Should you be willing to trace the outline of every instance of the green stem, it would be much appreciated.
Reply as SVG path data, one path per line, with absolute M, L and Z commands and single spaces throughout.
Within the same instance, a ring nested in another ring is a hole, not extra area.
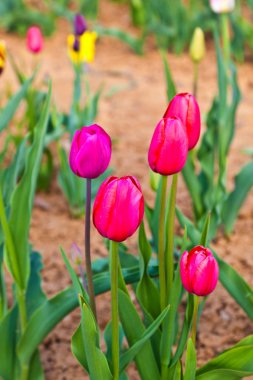
M 95 297 L 94 290 L 92 270 L 91 260 L 90 247 L 90 223 L 91 201 L 91 179 L 86 179 L 86 202 L 85 223 L 85 254 L 86 270 L 88 286 L 88 293 L 89 295 L 91 308 L 94 315 L 95 319 L 97 318 L 96 309 Z
M 167 300 L 169 300 L 171 289 L 172 289 L 174 273 L 174 230 L 175 218 L 176 196 L 177 188 L 178 174 L 174 174 L 172 180 L 172 181 L 169 204 L 168 224 L 167 235 L 167 243 L 165 255 L 166 265 L 166 275 L 167 279 L 166 290 L 166 296 Z
M 227 13 L 223 13 L 220 17 L 221 17 L 221 28 L 222 32 L 223 48 L 224 57 L 227 68 L 228 68 L 231 55 L 230 37 L 229 18 L 228 14 Z
M 167 181 L 167 176 L 162 176 L 162 187 L 160 211 L 159 220 L 158 246 L 159 273 L 160 293 L 160 297 L 161 311 L 162 309 L 163 311 L 166 306 L 167 302 L 166 301 L 166 282 L 165 259 L 165 219 L 166 203 Z
M 193 94 L 195 98 L 197 98 L 198 86 L 199 69 L 199 63 L 195 62 L 194 65 L 194 71 L 193 88 Z
M 197 327 L 198 315 L 199 301 L 199 297 L 195 295 L 194 296 L 194 303 L 193 318 L 191 334 L 192 340 L 195 347 L 196 347 L 196 343 Z
M 29 371 L 29 367 L 25 365 L 23 365 L 21 371 L 22 371 L 21 374 L 21 378 L 19 379 L 23 380 L 27 380 L 28 379 Z
M 111 301 L 112 323 L 112 350 L 113 372 L 113 380 L 119 380 L 119 328 L 118 305 L 118 272 L 119 268 L 118 257 L 118 243 L 111 240 L 110 259 L 111 285 Z
M 20 320 L 21 331 L 22 335 L 25 330 L 27 322 L 26 304 L 25 290 L 19 289 L 17 291 L 17 299 L 19 308 Z

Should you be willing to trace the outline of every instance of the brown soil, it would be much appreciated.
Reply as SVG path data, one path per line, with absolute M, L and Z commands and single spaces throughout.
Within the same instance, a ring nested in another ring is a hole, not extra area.
M 113 86 L 117 86 L 121 91 L 112 96 L 103 96 L 97 121 L 107 130 L 115 141 L 111 163 L 116 175 L 133 174 L 140 180 L 147 200 L 153 202 L 153 195 L 149 187 L 149 177 L 147 159 L 147 151 L 153 130 L 166 106 L 165 85 L 161 58 L 150 41 L 144 56 L 137 56 L 119 41 L 102 37 L 98 44 L 96 58 L 89 75 L 93 90 L 104 82 L 106 95 Z M 43 280 L 43 288 L 50 297 L 71 283 L 59 251 L 60 244 L 68 253 L 73 241 L 83 247 L 83 221 L 70 218 L 67 204 L 55 181 L 49 194 L 37 194 L 32 221 L 31 238 L 34 248 L 42 253 L 44 261 Z M 200 324 L 199 332 L 198 355 L 199 363 L 203 363 L 247 335 L 253 332 L 253 324 L 222 287 L 220 284 L 216 291 L 208 299 Z M 70 338 L 78 324 L 80 318 L 78 309 L 64 319 L 47 338 L 41 346 L 41 352 L 47 380 L 77 380 L 87 378 L 71 353 L 70 346 Z M 73 74 L 71 65 L 66 54 L 66 37 L 71 28 L 61 20 L 56 34 L 46 42 L 42 57 L 42 73 L 53 78 L 53 93 L 54 101 L 60 109 L 68 110 L 71 101 Z M 229 240 L 220 237 L 214 247 L 221 257 L 234 266 L 252 286 L 253 254 L 252 222 L 253 210 L 253 197 L 251 193 L 242 209 L 233 234 Z M 237 132 L 229 159 L 229 179 L 231 186 L 233 176 L 249 158 L 241 151 L 245 148 L 252 147 L 253 131 L 251 124 L 253 98 L 252 63 L 245 63 L 239 67 L 239 80 L 243 96 L 237 119 Z M 201 65 L 199 89 L 199 100 L 203 121 L 216 91 L 216 73 L 215 56 L 212 46 L 208 46 L 206 59 Z M 192 65 L 187 54 L 178 57 L 169 54 L 169 62 L 179 91 L 191 91 L 192 83 Z M 105 25 L 116 26 L 135 32 L 131 27 L 129 16 L 125 7 L 103 0 L 99 19 Z M 13 35 L 1 35 L 6 40 L 10 50 L 20 64 L 25 63 L 28 71 L 31 58 L 25 48 L 25 41 Z M 98 296 L 99 323 L 103 329 L 109 318 L 109 295 Z M 93 259 L 108 255 L 101 238 L 94 229 L 92 235 Z M 190 211 L 189 198 L 181 180 L 178 195 L 178 204 L 186 213 Z M 13 83 L 13 74 L 9 65 L 2 79 L 2 90 Z M 136 241 L 133 237 L 128 243 L 136 251 Z M 132 370 L 130 378 L 134 380 L 140 378 Z

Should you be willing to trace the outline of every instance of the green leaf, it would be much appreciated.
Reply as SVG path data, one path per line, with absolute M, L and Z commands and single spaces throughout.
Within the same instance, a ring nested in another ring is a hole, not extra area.
M 44 144 L 43 142 L 46 131 L 48 121 L 51 96 L 51 85 L 49 91 L 38 125 L 35 127 L 34 140 L 26 160 L 26 169 L 20 181 L 13 194 L 11 201 L 11 209 L 9 221 L 9 228 L 14 247 L 14 251 L 8 251 L 7 248 L 6 260 L 8 267 L 20 289 L 26 289 L 28 279 L 30 270 L 29 259 L 29 246 L 28 242 L 29 238 L 29 231 L 34 195 L 36 188 L 36 183 L 40 165 Z
M 31 358 L 39 345 L 45 338 L 52 329 L 67 315 L 78 305 L 76 294 L 73 288 L 67 288 L 52 298 L 48 300 L 37 309 L 30 319 L 22 336 L 18 344 L 17 352 L 21 363 L 28 364 Z
M 91 380 L 112 380 L 113 378 L 109 368 L 109 366 L 105 356 L 101 350 L 98 343 L 99 337 L 98 330 L 94 319 L 93 314 L 88 305 L 83 302 L 82 307 L 82 316 L 81 327 L 84 346 L 86 356 L 87 360 L 88 368 L 89 375 Z
M 88 372 L 88 366 L 84 343 L 82 333 L 81 324 L 80 324 L 72 337 L 71 342 L 71 350 L 73 354 L 84 369 Z
M 244 339 L 234 346 L 210 361 L 202 367 L 197 370 L 197 380 L 210 380 L 229 379 L 238 380 L 245 377 L 249 376 L 253 374 L 253 337 L 252 335 Z
M 7 311 L 7 298 L 5 282 L 4 276 L 3 265 L 3 245 L 0 245 L 0 322 L 2 318 L 3 318 Z
M 107 28 L 97 25 L 94 29 L 98 34 L 100 36 L 108 36 L 120 39 L 120 40 L 128 45 L 134 52 L 138 54 L 142 54 L 143 52 L 143 41 L 142 39 L 138 39 L 125 32 L 120 29 L 114 28 Z
M 21 87 L 17 93 L 13 96 L 11 98 L 5 108 L 0 111 L 0 132 L 5 128 L 7 127 L 14 115 L 20 103 L 25 96 L 28 89 L 30 85 L 34 78 L 34 76 L 33 76 L 27 80 Z
M 16 306 L 7 313 L 0 323 L 0 337 L 1 335 L 0 344 L 0 376 L 5 380 L 14 380 L 14 373 L 16 362 L 16 357 L 15 350 L 16 350 L 17 318 L 18 314 Z
M 235 222 L 244 201 L 246 197 L 253 185 L 253 162 L 250 162 L 242 168 L 239 174 L 235 178 L 235 184 L 234 189 L 229 195 L 224 205 L 222 213 L 225 231 L 228 234 L 232 232 Z
M 137 297 L 142 306 L 154 319 L 158 316 L 160 312 L 160 308 L 159 295 L 158 289 L 154 282 L 151 278 L 148 273 L 148 265 L 152 254 L 152 250 L 150 245 L 147 239 L 145 231 L 144 224 L 142 223 L 139 229 L 139 239 L 140 261 L 140 267 L 141 277 L 136 290 Z
M 178 264 L 176 270 L 172 288 L 170 296 L 169 304 L 171 305 L 169 312 L 164 322 L 164 327 L 162 332 L 161 345 L 161 358 L 162 364 L 168 366 L 170 362 L 171 358 L 172 348 L 174 341 L 175 336 L 174 335 L 176 320 L 177 311 L 182 297 L 183 286 L 181 281 L 180 274 L 179 266 Z
M 120 318 L 127 340 L 130 347 L 134 345 L 142 337 L 145 332 L 145 328 L 136 309 L 128 295 L 127 295 L 119 289 L 119 312 Z M 147 341 L 136 356 L 135 360 L 141 379 L 145 380 L 148 379 L 158 379 L 160 375 L 154 355 L 150 341 Z
M 76 292 L 76 295 L 81 294 L 83 298 L 87 301 L 88 301 L 88 296 L 80 282 L 80 281 L 77 275 L 71 265 L 63 249 L 60 246 L 60 248 L 63 258 L 64 261 L 70 276 Z
M 41 259 L 41 255 L 37 252 L 32 252 L 30 256 L 30 260 L 31 270 L 26 295 L 26 301 L 28 320 L 32 314 L 46 301 L 46 296 L 41 287 L 41 275 L 40 273 L 43 267 L 43 265 Z
M 172 77 L 170 68 L 168 62 L 167 55 L 167 51 L 161 51 L 162 58 L 164 67 L 164 71 L 166 80 L 166 88 L 167 98 L 168 102 L 170 102 L 177 92 L 176 89 L 175 84 Z
M 211 216 L 210 213 L 209 213 L 206 218 L 206 220 L 204 224 L 200 240 L 199 244 L 205 247 L 207 246 L 208 242 L 208 235 L 210 223 Z
M 169 306 L 162 311 L 162 312 L 152 324 L 147 328 L 142 337 L 129 348 L 120 358 L 120 371 L 121 371 L 127 367 L 140 351 L 143 346 L 151 337 L 156 331 L 168 313 L 169 309 Z
M 188 341 L 186 355 L 186 360 L 185 369 L 184 380 L 195 380 L 196 376 L 196 350 L 194 346 L 193 342 L 191 338 L 189 338 Z
M 35 380 L 33 379 L 39 380 L 43 380 L 45 379 L 43 370 L 40 359 L 39 350 L 36 350 L 29 364 L 29 371 L 28 380 Z

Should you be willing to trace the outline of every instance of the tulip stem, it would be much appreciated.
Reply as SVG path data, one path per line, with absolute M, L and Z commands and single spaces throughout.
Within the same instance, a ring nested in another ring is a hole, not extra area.
M 159 273 L 160 295 L 160 299 L 161 311 L 162 309 L 163 311 L 166 306 L 167 302 L 166 301 L 166 279 L 165 256 L 165 219 L 166 203 L 167 181 L 167 176 L 162 176 L 162 187 L 161 200 L 159 220 L 158 246 Z
M 199 69 L 199 63 L 195 62 L 194 65 L 194 71 L 193 88 L 193 94 L 195 98 L 197 98 L 198 86 Z
M 90 251 L 90 223 L 91 201 L 91 179 L 86 178 L 86 202 L 85 223 L 85 256 L 86 270 L 88 286 L 88 290 L 90 301 L 91 308 L 93 312 L 95 319 L 97 318 L 96 311 L 95 297 L 92 276 L 91 256 Z
M 227 68 L 229 64 L 231 52 L 230 41 L 230 35 L 229 22 L 229 18 L 227 13 L 224 13 L 220 15 L 221 19 L 222 37 L 223 43 L 223 47 L 224 57 Z
M 174 174 L 172 180 L 171 190 L 170 194 L 169 203 L 168 223 L 167 234 L 167 242 L 165 255 L 166 265 L 166 269 L 167 288 L 166 296 L 168 301 L 173 284 L 174 270 L 174 232 L 175 216 L 176 198 L 177 188 L 178 174 Z
M 112 325 L 112 350 L 113 372 L 113 380 L 119 380 L 119 328 L 118 305 L 118 273 L 119 269 L 118 250 L 118 243 L 114 241 L 111 241 L 110 252 L 110 264 L 111 286 L 111 303 Z
M 197 327 L 198 315 L 199 301 L 199 297 L 195 295 L 194 296 L 194 303 L 193 318 L 191 334 L 192 340 L 195 347 L 196 345 Z

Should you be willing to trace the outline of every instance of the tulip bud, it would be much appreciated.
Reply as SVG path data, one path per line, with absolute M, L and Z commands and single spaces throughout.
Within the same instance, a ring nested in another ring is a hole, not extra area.
M 218 264 L 212 253 L 209 249 L 202 246 L 197 246 L 189 252 L 185 251 L 182 256 L 180 260 L 180 273 L 182 282 L 185 289 L 190 293 L 200 296 L 206 296 L 212 292 L 215 288 L 217 284 L 219 273 L 219 269 Z
M 128 176 L 120 178 L 111 176 L 102 183 L 95 199 L 93 209 L 93 223 L 101 235 L 114 241 L 121 242 L 131 236 L 138 228 L 143 218 L 144 212 L 144 200 L 140 184 L 136 178 L 132 176 Z
M 43 46 L 43 37 L 40 28 L 36 26 L 33 26 L 29 28 L 27 32 L 27 48 L 33 53 L 38 53 L 42 50 Z
M 161 177 L 159 174 L 154 172 L 155 171 L 150 170 L 150 185 L 152 190 L 156 192 L 157 191 L 159 186 L 159 182 Z
M 205 37 L 202 29 L 198 27 L 199 28 L 195 28 L 191 43 L 190 48 L 190 56 L 193 62 L 199 64 L 204 57 L 205 53 Z
M 188 150 L 193 149 L 196 145 L 198 141 L 200 134 L 201 121 L 200 118 L 200 112 L 198 104 L 194 96 L 188 93 L 182 93 L 176 95 L 170 102 L 164 115 L 164 118 L 178 117 L 182 122 L 183 126 L 185 127 L 188 139 Z
M 231 12 L 234 10 L 235 6 L 235 0 L 210 0 L 210 6 L 214 13 L 226 13 Z
M 181 121 L 178 118 L 174 117 L 172 118 L 165 118 L 160 121 L 157 126 L 154 132 L 151 142 L 148 155 L 149 166 L 153 171 L 162 175 L 171 175 L 177 173 L 182 170 L 187 158 L 188 148 L 188 142 L 186 133 Z
M 91 179 L 96 178 L 102 174 L 107 168 L 109 164 L 111 156 L 111 140 L 108 134 L 101 127 L 96 124 L 86 127 L 82 127 L 82 129 L 75 132 L 71 145 L 70 153 L 69 158 L 69 163 L 72 170 L 76 175 L 83 178 L 87 178 Z
M 0 40 L 0 73 L 1 75 L 5 67 L 6 61 L 6 46 L 4 41 L 2 40 Z
M 81 36 L 87 29 L 87 24 L 85 18 L 80 14 L 76 14 L 74 20 L 74 34 L 78 36 Z

